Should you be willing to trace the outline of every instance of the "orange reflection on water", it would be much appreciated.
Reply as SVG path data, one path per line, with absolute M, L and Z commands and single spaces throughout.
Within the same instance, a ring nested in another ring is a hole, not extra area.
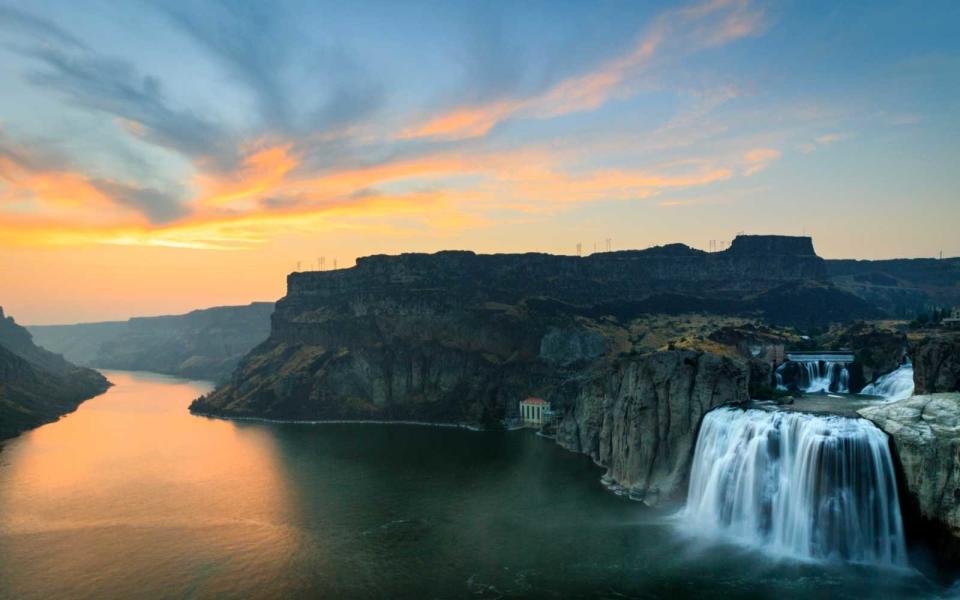
M 199 565 L 215 564 L 224 581 L 242 581 L 245 564 L 283 573 L 299 542 L 291 524 L 291 507 L 283 469 L 278 466 L 274 439 L 269 429 L 252 427 L 238 428 L 233 423 L 193 416 L 186 410 L 193 398 L 209 390 L 209 385 L 144 374 L 109 372 L 107 376 L 115 385 L 105 394 L 85 403 L 74 413 L 11 441 L 0 454 L 0 580 L 0 596 L 22 590 L 38 591 L 38 576 L 56 586 L 58 581 L 87 582 L 93 591 L 105 576 L 122 583 L 129 579 L 132 593 L 154 580 L 192 585 L 184 575 Z M 53 586 L 42 591 L 57 594 Z

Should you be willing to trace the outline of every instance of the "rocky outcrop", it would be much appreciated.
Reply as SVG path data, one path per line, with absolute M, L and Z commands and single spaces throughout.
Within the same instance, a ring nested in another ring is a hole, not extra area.
M 938 392 L 960 392 L 960 333 L 944 333 L 926 336 L 911 344 L 910 353 L 913 359 L 915 394 L 926 394 Z
M 860 409 L 859 414 L 872 421 L 892 438 L 894 448 L 913 507 L 923 519 L 936 523 L 960 542 L 960 393 L 944 393 L 928 395 L 917 395 L 907 399 Z
M 630 496 L 652 505 L 676 497 L 683 492 L 700 422 L 706 412 L 720 404 L 747 401 L 748 370 L 743 363 L 726 357 L 690 351 L 667 351 L 621 360 L 610 371 L 581 386 L 571 406 L 566 409 L 557 433 L 558 443 L 567 449 L 587 454 L 607 469 L 606 479 L 629 490 Z
M 81 402 L 106 390 L 110 384 L 103 376 L 93 370 L 78 367 L 34 344 L 28 331 L 15 323 L 12 317 L 5 317 L 0 308 L 0 439 L 11 437 L 24 431 L 55 420 L 61 416 L 76 409 Z
M 243 356 L 268 337 L 270 315 L 273 310 L 273 303 L 254 303 L 244 306 L 230 306 L 196 310 L 183 315 L 133 318 L 129 321 L 29 327 L 30 331 L 39 343 L 82 365 L 112 369 L 151 371 L 195 379 L 223 381 L 229 377 Z

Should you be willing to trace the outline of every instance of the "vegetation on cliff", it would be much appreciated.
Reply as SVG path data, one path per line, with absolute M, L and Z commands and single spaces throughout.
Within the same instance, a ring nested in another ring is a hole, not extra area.
M 28 331 L 15 323 L 13 317 L 5 317 L 0 308 L 0 439 L 11 437 L 21 432 L 55 420 L 64 414 L 73 411 L 82 401 L 101 393 L 108 388 L 109 382 L 96 371 L 75 366 L 60 356 L 47 351 L 34 344 Z

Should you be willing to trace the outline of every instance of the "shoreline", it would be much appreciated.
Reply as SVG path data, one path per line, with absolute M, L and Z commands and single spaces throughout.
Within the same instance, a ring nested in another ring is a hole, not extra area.
M 310 420 L 282 419 L 273 419 L 261 417 L 228 416 L 189 410 L 190 414 L 201 417 L 231 421 L 237 421 L 256 422 L 272 424 L 324 425 L 343 424 L 386 425 L 396 425 L 461 429 L 476 432 L 495 431 L 464 423 L 451 423 L 405 420 L 350 419 Z M 512 431 L 520 428 L 504 428 L 504 431 Z

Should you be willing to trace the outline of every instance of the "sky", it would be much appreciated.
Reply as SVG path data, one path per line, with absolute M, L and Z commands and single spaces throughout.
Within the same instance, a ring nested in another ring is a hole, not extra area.
M 230 2 L 0 0 L 0 304 L 22 324 L 66 323 L 184 312 L 194 308 L 280 298 L 289 271 L 351 266 L 359 255 L 462 249 L 487 252 L 587 253 L 681 242 L 701 249 L 721 248 L 739 232 L 812 236 L 819 255 L 829 258 L 960 256 L 960 2 L 703 0 L 690 2 Z

